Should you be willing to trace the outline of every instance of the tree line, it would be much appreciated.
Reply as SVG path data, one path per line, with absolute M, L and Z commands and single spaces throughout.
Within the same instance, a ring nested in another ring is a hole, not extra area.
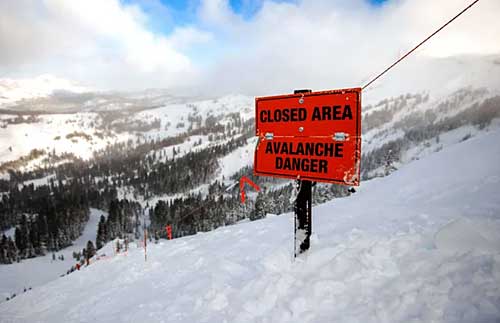
M 89 206 L 100 207 L 107 204 L 109 200 L 116 197 L 116 191 L 108 190 L 99 191 L 94 187 L 85 183 L 79 179 L 55 182 L 52 178 L 50 184 L 36 187 L 32 184 L 24 186 L 20 189 L 14 185 L 8 192 L 3 194 L 0 203 L 0 222 L 3 230 L 15 225 L 14 237 L 2 235 L 0 245 L 0 263 L 10 263 L 56 251 L 71 245 L 73 241 L 81 235 L 89 218 Z

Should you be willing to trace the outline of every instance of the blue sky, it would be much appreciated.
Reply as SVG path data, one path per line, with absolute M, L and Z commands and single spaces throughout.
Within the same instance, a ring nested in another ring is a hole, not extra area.
M 174 32 L 176 28 L 180 28 L 188 26 L 204 27 L 202 22 L 200 21 L 199 12 L 203 0 L 121 0 L 123 4 L 132 5 L 138 5 L 148 16 L 148 25 L 154 33 L 162 34 L 167 36 Z M 212 30 L 212 35 L 217 41 L 219 46 L 206 46 L 203 44 L 196 44 L 184 50 L 184 53 L 199 64 L 205 65 L 212 61 L 213 57 L 221 52 L 220 47 L 223 46 L 227 52 L 235 48 L 225 41 L 224 36 L 217 32 Z M 264 2 L 283 3 L 290 3 L 299 5 L 303 1 L 299 0 L 228 0 L 229 7 L 232 12 L 241 17 L 246 21 L 251 21 L 262 7 Z M 373 11 L 389 0 L 363 0 L 372 5 Z M 345 4 L 351 3 L 349 0 L 345 0 Z
M 170 33 L 175 27 L 189 25 L 197 24 L 197 10 L 200 6 L 201 0 L 122 0 L 122 3 L 129 5 L 134 4 L 139 5 L 143 11 L 147 13 L 150 19 L 149 24 L 154 31 L 166 34 Z M 251 19 L 261 8 L 264 0 L 229 0 L 229 5 L 233 12 L 241 16 L 246 20 Z M 376 7 L 389 0 L 364 0 Z M 295 3 L 300 2 L 300 0 L 269 0 L 276 3 Z
M 249 17 L 253 15 L 260 7 L 263 1 L 261 0 L 229 0 L 230 5 L 235 12 L 243 15 Z M 161 0 L 161 3 L 168 7 L 172 8 L 178 11 L 183 11 L 191 9 L 194 6 L 192 5 L 200 2 L 196 0 Z M 388 0 L 366 0 L 373 4 L 378 5 L 387 1 Z M 295 3 L 299 0 L 272 0 L 277 3 L 284 2 L 288 2 Z

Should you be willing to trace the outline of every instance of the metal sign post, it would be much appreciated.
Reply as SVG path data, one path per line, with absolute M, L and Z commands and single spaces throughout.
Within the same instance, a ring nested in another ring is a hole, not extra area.
M 312 231 L 312 182 L 307 180 L 297 180 L 297 184 L 298 194 L 296 198 L 294 207 L 295 223 L 295 245 L 294 256 L 295 256 L 308 250 L 310 246 L 310 238 Z
M 312 231 L 312 182 L 308 180 L 303 180 L 297 179 L 297 189 L 298 193 L 296 198 L 294 207 L 295 229 L 294 235 L 295 243 L 294 257 L 297 257 L 297 255 L 304 252 L 310 248 L 310 238 Z M 310 90 L 295 90 L 293 94 L 308 93 L 313 92 Z

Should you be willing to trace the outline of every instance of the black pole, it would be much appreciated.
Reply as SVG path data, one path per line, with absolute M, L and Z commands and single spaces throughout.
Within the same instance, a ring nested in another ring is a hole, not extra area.
M 295 214 L 295 249 L 294 253 L 295 257 L 299 254 L 308 250 L 310 246 L 310 238 L 312 231 L 312 182 L 308 180 L 303 180 L 297 179 L 297 185 L 298 193 L 295 202 L 294 210 Z M 295 90 L 293 94 L 308 93 L 313 92 L 310 90 Z

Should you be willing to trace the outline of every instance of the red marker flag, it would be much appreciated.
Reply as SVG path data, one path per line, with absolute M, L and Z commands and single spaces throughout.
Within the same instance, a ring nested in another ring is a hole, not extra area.
M 257 191 L 260 191 L 260 187 L 248 178 L 246 176 L 242 176 L 240 180 L 240 187 L 241 203 L 244 204 L 245 202 L 245 193 L 244 189 L 245 183 L 247 183 L 251 186 Z
M 166 229 L 168 240 L 172 240 L 172 230 L 171 225 L 167 225 L 166 228 Z

